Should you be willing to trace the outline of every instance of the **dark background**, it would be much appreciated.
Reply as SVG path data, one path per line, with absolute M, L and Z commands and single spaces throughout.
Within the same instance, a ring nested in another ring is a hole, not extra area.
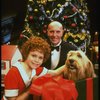
M 87 2 L 88 8 L 90 12 L 89 13 L 90 23 L 91 21 L 90 25 L 91 23 L 90 28 L 91 32 L 94 31 L 92 32 L 99 31 L 100 24 L 99 21 L 99 11 L 100 13 L 99 8 L 100 4 L 99 6 L 99 0 L 86 0 Z
M 14 25 L 13 29 L 12 36 L 11 40 L 12 42 L 18 39 L 19 37 L 19 35 L 22 30 L 24 24 L 24 20 L 26 15 L 27 5 L 28 0 L 1 0 L 1 19 L 5 18 L 5 17 L 14 15 L 15 17 L 14 21 Z M 90 26 L 90 30 L 92 38 L 94 36 L 94 32 L 97 31 L 99 31 L 99 23 L 100 25 L 98 16 L 99 14 L 99 2 L 96 0 L 86 0 L 87 2 L 88 8 L 90 12 L 89 11 Z

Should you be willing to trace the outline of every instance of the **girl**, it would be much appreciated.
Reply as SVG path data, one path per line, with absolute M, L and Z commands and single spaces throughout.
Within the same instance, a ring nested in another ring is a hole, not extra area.
M 35 37 L 32 37 L 23 44 L 21 51 L 23 58 L 23 60 L 21 61 L 16 62 L 11 68 L 5 77 L 4 81 L 5 87 L 3 99 L 6 100 L 6 99 L 9 100 L 30 100 L 29 88 L 31 84 L 32 80 L 36 79 L 36 78 L 44 75 L 48 73 L 51 73 L 49 74 L 54 75 L 53 71 L 51 69 L 50 71 L 46 68 L 41 66 L 43 62 L 45 62 L 48 58 L 50 54 L 50 45 L 43 39 L 39 37 L 33 36 Z

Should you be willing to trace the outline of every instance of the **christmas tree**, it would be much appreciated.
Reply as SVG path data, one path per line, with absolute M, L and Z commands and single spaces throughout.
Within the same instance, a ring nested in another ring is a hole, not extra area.
M 26 15 L 24 28 L 21 34 L 20 33 L 20 38 L 19 42 L 20 46 L 24 41 L 25 40 L 29 38 L 30 36 L 35 35 L 40 36 L 44 38 L 46 38 L 47 34 L 47 25 L 52 21 L 56 20 L 62 23 L 64 27 L 64 35 L 63 40 L 66 41 L 67 41 L 80 48 L 84 51 L 86 52 L 86 48 L 90 43 L 90 38 L 91 38 L 89 29 L 90 27 L 89 23 L 90 24 L 88 16 L 89 11 L 87 6 L 87 2 L 84 0 L 29 0 L 27 6 L 27 11 Z

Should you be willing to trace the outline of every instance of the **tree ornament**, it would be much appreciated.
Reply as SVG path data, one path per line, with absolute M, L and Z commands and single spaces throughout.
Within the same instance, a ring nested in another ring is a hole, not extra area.
M 28 11 L 31 12 L 33 11 L 33 9 L 30 5 L 26 6 L 28 7 Z
M 77 10 L 75 6 L 74 8 L 73 6 L 72 11 L 76 12 Z
M 24 37 L 22 33 L 20 35 L 20 39 Z
M 34 12 L 38 12 L 38 9 L 34 9 Z
M 76 24 L 74 23 L 71 24 L 72 27 L 76 27 Z
M 58 4 L 57 7 L 60 8 L 61 6 L 61 4 Z
M 46 29 L 43 29 L 43 33 L 47 34 L 45 33 L 47 33 Z
M 74 42 L 77 43 L 78 41 L 78 39 L 74 39 Z
M 29 17 L 30 22 L 31 21 L 33 20 L 33 16 L 31 14 Z
M 23 34 L 20 34 L 20 39 L 24 38 L 29 39 L 29 37 Z
M 47 16 L 50 16 L 50 11 L 48 9 L 46 12 Z
M 33 2 L 33 0 L 30 0 L 28 1 Z
M 85 24 L 82 22 L 79 24 L 83 26 Z
M 69 17 L 67 16 L 63 16 L 64 19 L 67 19 Z

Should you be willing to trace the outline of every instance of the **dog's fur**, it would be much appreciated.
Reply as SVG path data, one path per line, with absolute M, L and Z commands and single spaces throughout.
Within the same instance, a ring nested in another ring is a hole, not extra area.
M 96 77 L 96 75 L 94 71 L 94 68 L 92 63 L 83 51 L 79 50 L 75 51 L 69 51 L 67 55 L 67 59 L 66 60 L 65 65 L 60 68 L 57 69 L 57 73 L 62 73 L 64 76 L 64 78 L 76 81 L 78 80 L 87 78 L 92 77 Z

